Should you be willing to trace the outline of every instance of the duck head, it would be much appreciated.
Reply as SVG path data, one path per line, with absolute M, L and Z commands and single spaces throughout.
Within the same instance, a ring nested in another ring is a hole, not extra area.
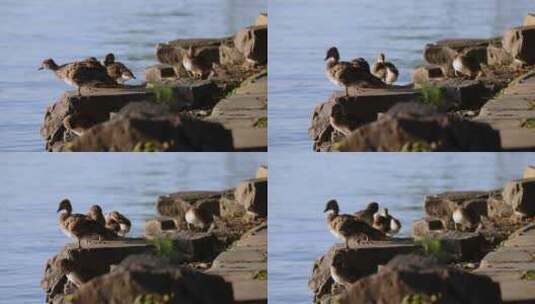
M 376 202 L 370 202 L 367 206 L 367 210 L 373 213 L 376 213 L 379 209 L 379 204 Z
M 326 54 L 325 61 L 330 60 L 332 59 L 333 61 L 338 62 L 340 57 L 339 54 L 339 53 L 336 47 L 333 47 L 329 48 Z
M 108 53 L 105 57 L 104 61 L 104 65 L 113 64 L 115 61 L 115 57 L 113 53 Z
M 384 53 L 381 53 L 378 55 L 377 62 L 385 62 L 385 57 Z
M 102 215 L 102 208 L 98 205 L 94 205 L 90 207 L 89 212 L 89 213 L 93 214 L 97 214 L 98 216 L 98 214 Z
M 38 69 L 39 70 L 47 69 L 52 70 L 57 70 L 58 66 L 53 59 L 49 58 L 44 60 L 43 61 L 41 65 Z
M 338 204 L 336 200 L 329 200 L 327 203 L 325 208 L 324 213 L 331 213 L 338 214 L 339 210 Z
M 62 212 L 60 211 L 65 210 L 69 215 L 72 211 L 72 207 L 71 203 L 69 199 L 63 199 L 59 204 L 59 206 L 57 212 Z

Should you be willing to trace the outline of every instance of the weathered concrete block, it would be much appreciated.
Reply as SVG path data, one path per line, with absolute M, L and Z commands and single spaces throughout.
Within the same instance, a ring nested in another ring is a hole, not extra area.
M 173 67 L 173 66 L 166 64 L 158 64 L 149 67 L 145 69 L 145 77 L 146 81 L 151 82 L 159 82 L 167 78 L 174 78 L 177 76 Z
M 509 53 L 516 59 L 520 60 L 528 64 L 535 64 L 535 25 L 530 26 L 526 26 L 516 27 L 506 32 L 503 37 L 503 48 Z
M 174 218 L 170 217 L 160 217 L 148 220 L 144 223 L 144 235 L 147 236 L 152 236 L 160 234 L 165 231 L 174 230 L 178 229 L 177 223 L 176 223 Z
M 412 74 L 412 79 L 413 83 L 421 85 L 421 84 L 425 84 L 429 82 L 430 80 L 444 77 L 443 71 L 442 70 L 440 66 L 434 65 L 425 65 L 427 66 L 420 67 L 414 70 Z
M 220 64 L 223 65 L 237 65 L 242 64 L 245 60 L 245 56 L 235 47 L 233 42 L 231 43 L 227 43 L 221 44 L 219 48 L 219 52 Z
M 237 49 L 245 56 L 245 58 L 251 61 L 262 64 L 267 62 L 267 47 L 268 49 L 267 30 L 268 32 L 267 25 L 262 25 L 258 26 L 253 26 L 240 29 L 236 35 L 234 39 L 234 44 Z
M 441 220 L 437 218 L 426 217 L 426 218 L 421 219 L 413 221 L 412 226 L 412 234 L 411 232 L 412 237 L 416 239 L 421 238 L 428 237 L 431 233 L 442 232 L 446 228 Z
M 507 218 L 513 215 L 513 211 L 512 206 L 506 203 L 503 199 L 502 195 L 500 194 L 496 195 L 490 196 L 487 202 L 488 212 L 488 217 L 493 218 Z
M 377 303 L 434 303 L 438 296 L 440 303 L 459 303 L 496 304 L 501 303 L 500 289 L 499 285 L 486 276 L 478 275 L 447 267 L 420 256 L 412 255 L 395 257 L 376 274 L 360 280 L 354 284 L 343 294 L 335 299 L 334 303 L 354 304 Z
M 488 99 L 488 97 L 493 95 L 496 89 L 495 87 L 484 85 L 486 84 L 479 80 L 468 80 L 456 78 L 447 79 L 433 83 L 433 84 L 442 88 L 446 99 L 450 103 L 455 104 L 455 107 L 461 109 L 479 109 Z
M 503 198 L 506 203 L 512 207 L 514 211 L 522 214 L 526 216 L 531 216 L 535 215 L 535 179 L 524 179 L 518 180 L 511 181 L 505 184 L 503 191 Z
M 221 197 L 219 202 L 220 212 L 221 217 L 226 218 L 237 218 L 245 216 L 246 211 L 245 207 L 241 204 L 237 202 L 234 196 L 235 189 L 225 192 Z
M 309 288 L 313 291 L 315 300 L 318 300 L 331 292 L 331 287 L 334 282 L 331 276 L 330 269 L 334 255 L 340 250 L 344 250 L 344 266 L 348 267 L 348 272 L 352 272 L 357 277 L 361 278 L 377 272 L 379 265 L 385 264 L 397 255 L 404 254 L 408 254 L 417 251 L 420 247 L 409 242 L 387 242 L 379 244 L 372 244 L 346 250 L 343 245 L 335 245 L 331 247 L 325 255 L 320 257 L 315 260 L 311 276 L 308 283 Z
M 480 233 L 468 232 L 448 231 L 441 233 L 432 233 L 429 237 L 429 239 L 439 240 L 441 245 L 441 250 L 449 255 L 452 260 L 457 261 L 467 261 L 481 258 L 485 252 L 484 249 L 485 239 Z
M 254 214 L 256 216 L 267 217 L 268 212 L 267 201 L 267 179 L 252 179 L 241 182 L 236 188 L 234 196 L 237 202 L 243 206 L 244 206 L 247 212 Z
M 487 61 L 488 65 L 494 65 L 498 66 L 507 65 L 511 64 L 513 62 L 513 58 L 503 47 L 499 46 L 490 45 L 487 49 Z

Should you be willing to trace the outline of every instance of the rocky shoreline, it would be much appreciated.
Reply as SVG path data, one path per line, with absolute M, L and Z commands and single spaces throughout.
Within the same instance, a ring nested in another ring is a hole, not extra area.
M 234 36 L 214 39 L 181 39 L 159 44 L 156 48 L 156 58 L 161 63 L 145 68 L 145 84 L 135 86 L 123 85 L 118 88 L 92 88 L 81 96 L 73 92 L 67 92 L 47 108 L 41 130 L 41 135 L 46 140 L 46 151 L 267 151 L 267 14 L 261 14 L 254 25 L 240 29 Z M 206 79 L 195 79 L 188 75 L 182 64 L 182 58 L 190 47 L 195 47 L 197 56 L 212 66 L 212 74 Z
M 378 302 L 413 303 L 433 303 L 453 301 L 452 303 L 528 303 L 535 301 L 535 262 L 533 258 L 535 230 L 532 220 L 535 215 L 535 168 L 528 166 L 522 179 L 507 182 L 502 189 L 486 191 L 470 191 L 448 192 L 427 196 L 424 201 L 425 217 L 413 221 L 410 239 L 393 238 L 387 241 L 375 241 L 370 244 L 360 244 L 347 249 L 341 244 L 335 244 L 322 256 L 315 259 L 308 285 L 313 294 L 313 303 L 374 303 Z M 459 206 L 478 216 L 477 226 L 470 229 L 455 229 L 452 214 Z M 339 272 L 351 279 L 351 283 L 341 287 L 332 279 L 331 268 L 335 254 L 340 260 L 336 262 L 343 266 Z
M 73 244 L 68 244 L 56 255 L 47 260 L 41 286 L 45 291 L 47 303 L 227 303 L 267 303 L 267 167 L 260 167 L 255 178 L 241 182 L 236 188 L 220 191 L 200 191 L 178 192 L 159 197 L 156 203 L 158 216 L 145 222 L 144 236 L 107 241 L 93 240 L 83 240 L 83 247 L 79 248 Z M 185 211 L 193 206 L 214 218 L 209 230 L 189 229 L 185 219 Z M 64 258 L 73 261 L 76 271 L 85 283 L 78 288 L 67 279 L 67 273 L 59 264 Z
M 535 26 L 531 13 L 524 21 L 524 25 L 509 30 L 501 37 L 486 39 L 447 39 L 426 45 L 423 52 L 425 65 L 414 70 L 411 84 L 406 86 L 395 86 L 385 89 L 373 89 L 357 92 L 350 87 L 349 96 L 335 91 L 327 101 L 319 104 L 314 108 L 309 134 L 314 143 L 312 148 L 316 151 L 478 151 L 535 150 L 535 142 L 531 123 L 535 117 L 530 100 L 535 98 L 535 59 L 532 54 L 535 50 Z M 480 73 L 475 77 L 455 77 L 451 63 L 460 54 L 467 56 L 477 63 Z M 339 120 L 345 122 L 353 131 L 347 137 L 334 130 L 329 121 L 335 104 L 341 105 L 344 111 Z M 526 111 L 520 113 L 519 108 Z

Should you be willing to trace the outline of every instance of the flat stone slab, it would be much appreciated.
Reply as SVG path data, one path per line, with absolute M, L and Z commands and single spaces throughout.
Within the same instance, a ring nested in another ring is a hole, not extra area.
M 240 151 L 267 151 L 267 75 L 261 75 L 253 81 L 237 89 L 233 95 L 218 102 L 213 109 L 211 115 L 207 120 L 220 123 L 232 132 L 234 149 Z
M 206 273 L 220 275 L 227 281 L 231 282 L 233 286 L 234 296 L 236 303 L 267 303 L 267 225 L 261 225 L 249 231 L 233 246 L 228 250 L 220 254 L 213 262 L 212 266 Z
M 535 128 L 527 128 L 522 126 L 524 121 L 530 118 L 535 120 L 535 72 L 525 76 L 514 84 L 509 86 L 502 94 L 488 101 L 481 109 L 480 113 L 474 120 L 488 123 L 493 128 L 499 131 L 503 150 L 535 150 Z
M 488 275 L 494 282 L 499 282 L 504 303 L 535 303 L 535 280 L 528 280 L 523 277 L 526 271 L 535 271 L 535 224 L 531 224 L 522 228 L 516 232 L 496 250 L 486 255 L 481 262 L 480 266 L 474 273 Z

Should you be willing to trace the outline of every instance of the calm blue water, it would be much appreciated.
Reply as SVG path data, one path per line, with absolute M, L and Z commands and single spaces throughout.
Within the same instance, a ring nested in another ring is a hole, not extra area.
M 105 211 L 115 209 L 126 215 L 133 221 L 131 236 L 138 236 L 142 234 L 144 221 L 156 215 L 155 204 L 158 196 L 171 192 L 191 190 L 221 190 L 233 187 L 241 180 L 254 177 L 257 167 L 267 161 L 265 153 L 225 153 L 135 154 L 61 154 L 27 153 L 2 153 L 0 163 L 0 202 L 3 209 L 0 213 L 0 238 L 2 242 L 0 253 L 0 303 L 44 303 L 44 294 L 39 285 L 43 274 L 46 259 L 56 254 L 70 240 L 58 229 L 56 209 L 59 201 L 66 197 L 70 198 L 75 212 L 85 213 L 92 204 L 99 203 Z
M 336 87 L 328 81 L 324 75 L 324 59 L 326 50 L 333 45 L 338 47 L 343 60 L 364 56 L 369 62 L 375 60 L 379 52 L 385 52 L 387 59 L 395 63 L 400 71 L 400 83 L 409 83 L 411 70 L 422 63 L 422 50 L 426 43 L 446 38 L 474 37 L 478 38 L 499 35 L 512 26 L 520 25 L 527 12 L 535 10 L 535 0 L 480 0 L 476 1 L 452 0 L 406 0 L 402 1 L 380 0 L 338 0 L 334 1 L 316 0 L 271 0 L 269 8 L 270 19 L 269 66 L 269 117 L 270 151 L 311 151 L 312 143 L 307 134 L 312 111 L 316 104 L 327 99 Z
M 369 201 L 376 201 L 387 206 L 392 214 L 400 219 L 403 226 L 400 236 L 409 236 L 411 221 L 423 217 L 423 200 L 425 195 L 452 190 L 488 190 L 500 187 L 508 180 L 521 177 L 525 166 L 535 164 L 535 154 L 523 153 L 440 153 L 398 154 L 382 153 L 335 154 L 319 153 L 294 154 L 282 153 L 270 153 L 270 175 L 269 196 L 270 200 L 269 247 L 269 293 L 270 303 L 311 303 L 312 295 L 307 285 L 312 269 L 314 259 L 324 254 L 330 246 L 338 242 L 327 230 L 323 210 L 328 199 L 334 198 L 339 201 L 341 212 L 348 213 L 364 208 Z
M 114 52 L 118 60 L 129 66 L 137 77 L 142 79 L 144 68 L 155 63 L 155 44 L 179 38 L 218 37 L 232 34 L 240 28 L 251 24 L 260 11 L 266 11 L 266 0 L 138 0 L 107 1 L 57 0 L 52 1 L 32 0 L 2 0 L 0 6 L 0 151 L 44 151 L 44 143 L 39 134 L 39 130 L 47 105 L 55 101 L 69 86 L 60 81 L 49 71 L 36 71 L 42 60 L 51 57 L 59 63 L 68 62 L 94 55 L 100 59 L 108 52 Z

